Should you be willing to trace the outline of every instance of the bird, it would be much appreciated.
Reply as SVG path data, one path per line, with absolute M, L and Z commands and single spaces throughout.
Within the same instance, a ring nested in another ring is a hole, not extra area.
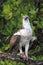
M 30 16 L 26 15 L 24 17 L 23 15 L 22 24 L 22 29 L 21 29 L 14 33 L 10 39 L 10 49 L 8 50 L 12 51 L 10 50 L 15 47 L 17 43 L 19 46 L 19 53 L 16 55 L 22 55 L 20 56 L 24 58 L 22 59 L 26 59 L 27 58 L 28 60 L 28 55 L 29 43 L 31 39 L 32 41 L 36 39 L 36 37 L 34 36 L 32 36 L 33 30 L 32 32 L 32 28 L 30 24 L 29 17 Z M 22 47 L 23 45 L 25 49 L 25 52 L 23 52 Z

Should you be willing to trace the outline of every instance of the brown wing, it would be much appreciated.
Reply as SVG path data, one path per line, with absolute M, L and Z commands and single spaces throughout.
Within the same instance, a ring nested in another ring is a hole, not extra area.
M 14 35 L 16 36 L 12 36 L 10 40 L 10 46 L 14 46 L 18 43 L 19 43 L 21 36 L 19 35 Z
M 19 43 L 21 36 L 19 35 L 14 35 L 16 36 L 12 36 L 10 39 L 10 48 L 6 51 L 9 52 L 15 47 L 15 45 L 19 44 Z

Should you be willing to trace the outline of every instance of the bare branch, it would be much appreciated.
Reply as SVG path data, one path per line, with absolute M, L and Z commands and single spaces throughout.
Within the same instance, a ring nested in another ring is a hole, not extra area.
M 11 61 L 15 61 L 24 63 L 28 65 L 28 64 L 33 65 L 41 65 L 42 64 L 43 65 L 43 60 L 32 60 L 30 57 L 28 60 L 24 60 L 21 58 L 17 56 L 16 57 L 9 53 L 0 52 L 0 57 L 2 60 L 5 59 L 10 59 Z

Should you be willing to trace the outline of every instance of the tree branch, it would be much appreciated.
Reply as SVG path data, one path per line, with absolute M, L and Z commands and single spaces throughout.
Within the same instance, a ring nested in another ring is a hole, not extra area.
M 21 58 L 17 56 L 15 56 L 9 53 L 0 52 L 0 57 L 2 60 L 5 59 L 10 59 L 11 61 L 15 61 L 25 63 L 26 65 L 30 64 L 28 65 L 38 65 L 42 64 L 43 65 L 43 60 L 32 60 L 30 57 L 28 60 L 24 60 Z

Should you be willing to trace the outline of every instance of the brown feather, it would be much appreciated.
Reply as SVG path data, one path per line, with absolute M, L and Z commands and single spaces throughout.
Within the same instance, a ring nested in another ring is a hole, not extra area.
M 14 35 L 16 36 L 12 36 L 10 40 L 10 45 L 14 46 L 15 45 L 18 43 L 19 43 L 21 36 L 19 35 Z
M 19 35 L 14 35 L 16 36 L 13 35 L 10 39 L 10 47 L 8 52 L 9 52 L 18 44 L 19 44 L 21 36 Z

